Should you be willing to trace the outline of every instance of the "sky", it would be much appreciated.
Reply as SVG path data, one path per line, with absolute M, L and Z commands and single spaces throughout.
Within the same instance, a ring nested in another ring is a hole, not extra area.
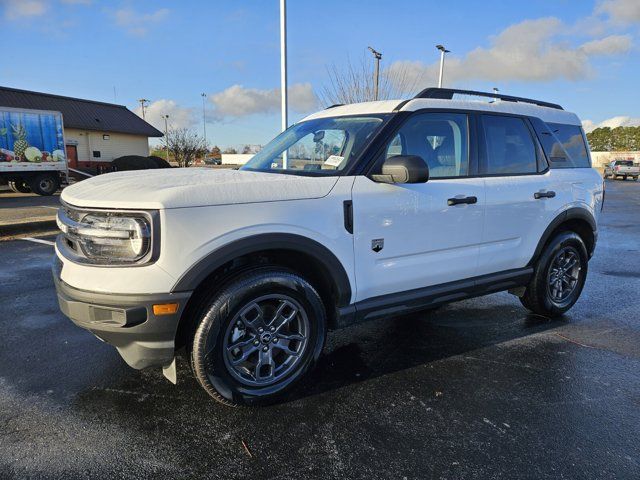
M 450 50 L 445 65 L 444 86 L 490 91 L 494 87 L 507 94 L 536 98 L 560 104 L 579 115 L 588 131 L 599 126 L 640 125 L 640 0 L 451 0 L 447 2 L 426 0 L 327 0 L 319 1 L 289 0 L 287 10 L 290 123 L 321 107 L 319 95 L 329 82 L 329 69 L 343 70 L 348 63 L 370 62 L 369 45 L 383 53 L 381 68 L 391 79 L 402 78 L 418 89 L 437 84 L 439 54 L 434 45 L 443 44 Z M 146 1 L 142 0 L 0 0 L 0 23 L 3 33 L 3 55 L 0 64 L 0 85 L 121 104 L 140 114 L 138 98 L 150 99 L 146 119 L 164 131 L 163 114 L 169 114 L 170 127 L 203 130 L 203 96 L 208 144 L 222 147 L 266 143 L 280 131 L 280 90 L 279 0 Z

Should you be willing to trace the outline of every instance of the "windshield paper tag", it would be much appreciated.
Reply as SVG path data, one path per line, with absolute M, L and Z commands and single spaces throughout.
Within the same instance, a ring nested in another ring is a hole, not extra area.
M 344 158 L 343 156 L 333 155 L 332 155 L 328 157 L 324 163 L 324 165 L 336 167 L 336 168 L 343 162 Z

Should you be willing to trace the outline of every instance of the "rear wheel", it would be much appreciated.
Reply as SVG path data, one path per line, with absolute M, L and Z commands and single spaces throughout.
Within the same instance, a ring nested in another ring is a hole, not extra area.
M 520 300 L 526 308 L 538 314 L 546 316 L 559 316 L 569 310 L 578 300 L 586 279 L 588 263 L 588 257 L 587 250 L 583 241 L 575 232 L 566 231 L 560 233 L 552 239 L 537 262 L 534 275 Z
M 623 175 L 623 181 L 626 181 L 627 180 L 627 176 L 625 175 Z
M 59 179 L 57 175 L 51 174 L 47 174 L 43 173 L 43 174 L 38 175 L 30 181 L 30 186 L 32 191 L 38 195 L 47 196 L 53 195 L 57 191 L 59 187 Z
M 247 273 L 231 283 L 208 301 L 200 312 L 190 354 L 193 372 L 201 386 L 215 399 L 228 405 L 259 405 L 271 403 L 279 399 L 313 367 L 323 348 L 326 332 L 326 316 L 324 306 L 314 287 L 303 278 L 293 273 L 282 270 L 269 268 Z
M 16 193 L 31 193 L 31 190 L 29 186 L 22 180 L 13 180 L 8 182 L 8 185 L 11 190 Z

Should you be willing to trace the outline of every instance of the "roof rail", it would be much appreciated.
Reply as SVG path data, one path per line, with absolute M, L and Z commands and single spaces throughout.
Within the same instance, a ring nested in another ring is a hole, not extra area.
M 414 98 L 446 99 L 451 100 L 454 94 L 468 95 L 493 98 L 511 102 L 519 102 L 533 104 L 540 106 L 556 109 L 563 110 L 563 107 L 557 104 L 542 101 L 538 100 L 495 93 L 468 90 L 430 87 L 423 90 L 417 94 Z

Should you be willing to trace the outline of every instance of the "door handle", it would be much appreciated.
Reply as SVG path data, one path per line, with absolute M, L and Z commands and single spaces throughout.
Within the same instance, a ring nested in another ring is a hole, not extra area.
M 461 204 L 473 204 L 477 203 L 477 197 L 473 196 L 467 196 L 469 197 L 455 198 L 457 197 L 451 198 L 450 197 L 447 201 L 447 205 L 449 206 L 453 206 Z
M 556 194 L 554 191 L 549 191 L 543 192 L 545 191 L 534 192 L 534 198 L 536 199 L 549 198 L 554 198 Z

